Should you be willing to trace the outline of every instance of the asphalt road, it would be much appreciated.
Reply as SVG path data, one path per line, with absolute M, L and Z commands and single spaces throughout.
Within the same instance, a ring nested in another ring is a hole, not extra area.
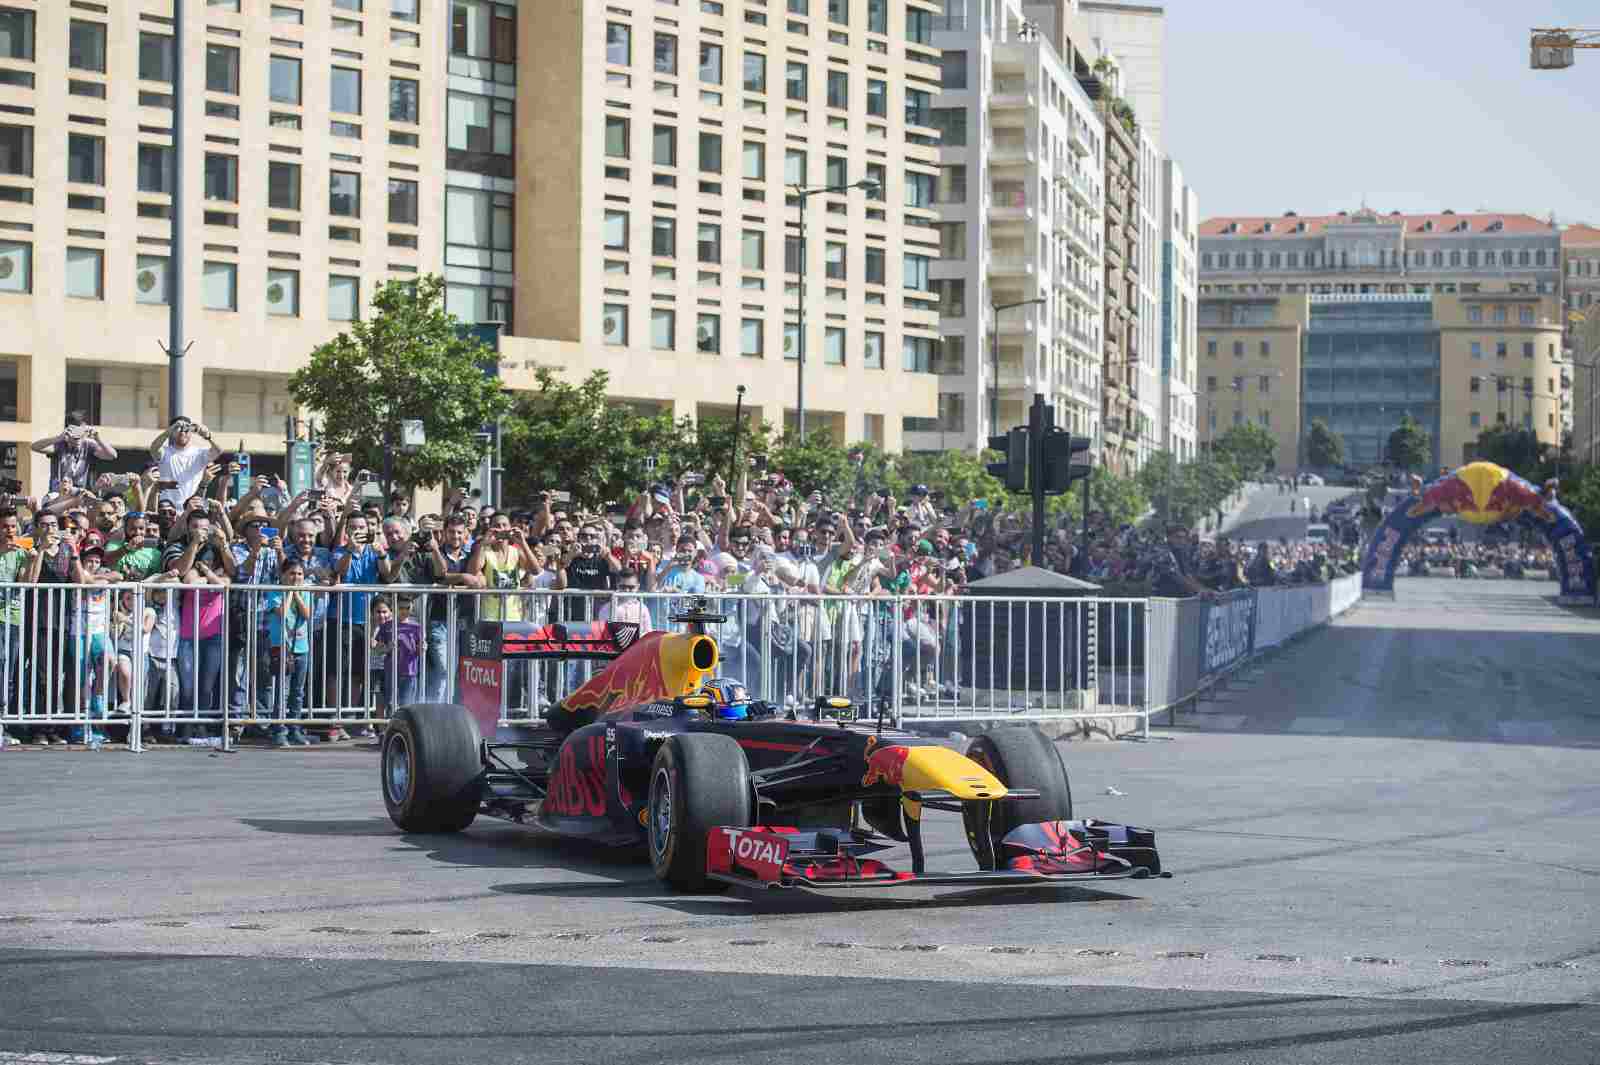
M 149 1062 L 670 1061 L 1307 1061 L 1600 1061 L 1600 752 L 1593 698 L 1600 672 L 1591 650 L 1600 618 L 1551 605 L 1553 584 L 1435 580 L 1401 581 L 1394 602 L 1374 602 L 1290 647 L 1148 742 L 1076 744 L 1065 749 L 1081 813 L 1153 826 L 1174 880 L 988 902 L 845 907 L 742 896 L 684 897 L 661 892 L 635 854 L 583 850 L 489 821 L 453 838 L 402 836 L 383 817 L 374 750 L 0 752 L 0 1064 L 40 1050 Z M 930 860 L 955 867 L 969 861 L 958 825 L 935 821 Z
M 1295 512 L 1289 511 L 1290 501 L 1308 498 L 1320 513 L 1330 503 L 1358 491 L 1348 487 L 1302 487 L 1295 491 L 1280 493 L 1276 487 L 1268 485 L 1254 492 L 1241 512 L 1224 527 L 1224 534 L 1234 540 L 1253 542 L 1286 538 L 1292 541 L 1304 538 L 1309 517 L 1297 502 Z

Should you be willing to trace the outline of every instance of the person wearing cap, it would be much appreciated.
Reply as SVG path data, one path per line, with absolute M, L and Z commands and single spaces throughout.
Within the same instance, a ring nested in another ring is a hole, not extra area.
M 917 484 L 912 486 L 910 493 L 911 502 L 907 510 L 911 523 L 921 528 L 929 527 L 937 521 L 938 516 L 937 509 L 931 499 L 928 486 L 924 484 Z
M 248 666 L 253 641 L 256 667 L 254 708 L 265 711 L 270 708 L 267 679 L 271 676 L 270 646 L 266 629 L 266 613 L 260 593 L 234 590 L 230 596 L 230 676 L 235 678 L 230 691 L 230 707 L 236 714 L 245 711 L 247 690 L 251 685 L 251 672 Z M 262 504 L 255 502 L 241 517 L 243 542 L 236 541 L 230 545 L 235 567 L 233 582 L 235 589 L 242 585 L 269 586 L 279 584 L 283 552 L 281 535 Z M 253 634 L 249 631 L 252 621 L 256 626 Z
M 161 489 L 161 497 L 179 505 L 200 491 L 207 467 L 221 456 L 221 449 L 216 446 L 208 428 L 181 415 L 172 419 L 168 428 L 156 437 L 149 446 L 150 455 L 159 463 L 160 481 L 177 482 L 175 487 Z

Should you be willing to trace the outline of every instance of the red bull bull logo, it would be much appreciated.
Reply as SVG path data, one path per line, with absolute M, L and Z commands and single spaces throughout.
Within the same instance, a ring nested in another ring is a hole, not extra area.
M 911 752 L 910 747 L 898 746 L 885 746 L 871 751 L 867 757 L 867 767 L 862 779 L 861 786 L 866 789 L 881 784 L 899 788 L 903 782 L 905 764 Z
M 1514 519 L 1526 512 L 1544 522 L 1553 522 L 1555 517 L 1540 492 L 1528 482 L 1500 466 L 1486 462 L 1476 462 L 1462 467 L 1425 487 L 1415 503 L 1407 511 L 1407 517 L 1418 518 L 1433 514 L 1452 515 L 1475 524 L 1495 524 Z

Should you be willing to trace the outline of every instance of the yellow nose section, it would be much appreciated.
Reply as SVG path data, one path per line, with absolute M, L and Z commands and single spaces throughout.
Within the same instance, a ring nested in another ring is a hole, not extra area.
M 993 774 L 958 752 L 939 746 L 911 746 L 903 769 L 902 789 L 914 791 L 939 789 L 948 792 L 959 800 L 997 799 L 1007 795 L 1007 789 Z

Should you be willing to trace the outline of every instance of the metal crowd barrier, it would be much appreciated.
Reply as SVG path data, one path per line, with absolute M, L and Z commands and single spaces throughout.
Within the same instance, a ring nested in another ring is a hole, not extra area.
M 441 588 L 434 586 L 194 586 L 154 583 L 0 585 L 1 726 L 21 740 L 57 730 L 82 743 L 100 733 L 140 750 L 145 736 L 230 748 L 236 729 L 294 730 L 313 735 L 381 727 L 394 704 L 454 700 L 457 648 L 476 620 L 580 621 L 607 618 L 666 628 L 688 599 L 668 592 L 620 598 L 608 592 Z M 1146 600 L 728 594 L 713 596 L 723 674 L 744 682 L 753 698 L 807 708 L 820 696 L 842 695 L 894 723 L 1139 718 L 1147 734 L 1150 703 L 1146 658 L 1158 646 Z M 530 722 L 603 667 L 597 662 L 522 662 L 508 663 L 505 722 Z

